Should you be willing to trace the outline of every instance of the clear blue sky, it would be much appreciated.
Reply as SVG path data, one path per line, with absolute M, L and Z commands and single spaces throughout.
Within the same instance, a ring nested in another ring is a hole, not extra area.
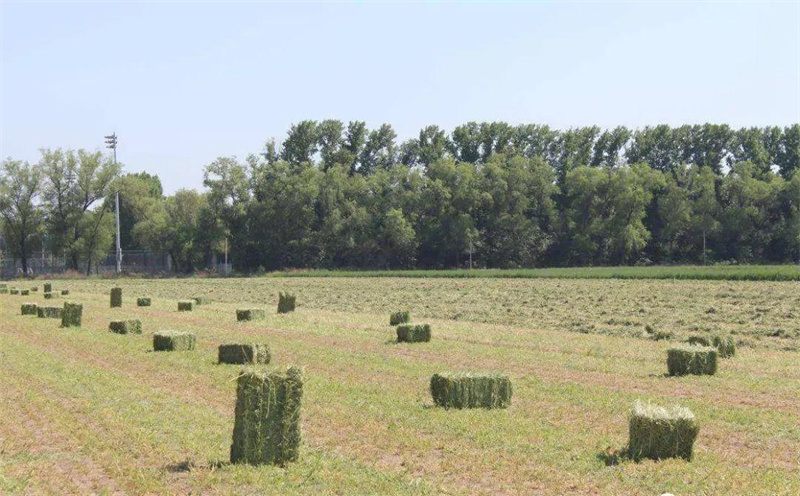
M 258 152 L 268 137 L 282 138 L 291 123 L 306 119 L 366 120 L 369 126 L 390 122 L 403 140 L 433 123 L 448 128 L 472 120 L 545 123 L 555 127 L 701 123 L 712 122 L 740 126 L 786 125 L 800 121 L 800 3 L 570 3 L 392 4 L 160 3 L 18 3 L 0 0 L 0 97 L 0 156 L 37 162 L 39 147 L 101 148 L 103 135 L 115 131 L 120 135 L 119 158 L 130 172 L 143 170 L 160 175 L 167 191 L 202 185 L 202 167 L 219 156 Z

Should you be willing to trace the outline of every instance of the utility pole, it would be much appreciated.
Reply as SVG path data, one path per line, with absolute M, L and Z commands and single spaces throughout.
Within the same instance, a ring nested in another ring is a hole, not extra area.
M 116 191 L 115 197 L 116 209 L 116 273 L 121 274 L 122 255 L 120 236 L 120 224 L 119 201 L 119 191 Z M 112 135 L 104 136 L 105 140 L 106 148 L 109 148 L 113 150 L 114 158 L 114 165 L 117 166 L 117 157 L 116 153 L 117 145 L 117 137 L 115 131 Z

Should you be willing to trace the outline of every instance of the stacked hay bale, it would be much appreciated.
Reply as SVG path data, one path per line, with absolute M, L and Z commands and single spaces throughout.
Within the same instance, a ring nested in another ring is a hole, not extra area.
M 396 330 L 398 343 L 403 342 L 413 343 L 416 342 L 429 342 L 431 339 L 431 326 L 428 324 L 417 324 L 415 325 L 407 324 L 397 326 Z
M 61 327 L 81 327 L 82 321 L 82 315 L 83 305 L 81 304 L 70 302 L 65 302 L 62 311 L 62 322 Z
M 435 405 L 446 408 L 505 408 L 511 404 L 512 388 L 510 379 L 507 375 L 495 373 L 481 373 L 463 372 L 461 373 L 438 373 L 431 376 L 430 390 Z
M 209 297 L 203 296 L 199 296 L 191 298 L 195 303 L 195 304 L 199 306 L 202 305 L 206 305 L 211 303 L 211 299 Z
M 123 320 L 111 321 L 109 324 L 109 331 L 119 334 L 142 334 L 142 322 L 138 319 L 131 319 L 129 320 Z
M 266 318 L 266 311 L 262 309 L 237 309 L 236 312 L 237 321 L 243 321 L 262 320 Z
M 141 297 L 137 298 L 137 306 L 140 307 L 147 307 L 151 306 L 151 298 L 149 297 Z
M 280 292 L 279 295 L 279 302 L 277 311 L 279 314 L 292 312 L 295 310 L 296 302 L 296 295 L 288 293 Z
M 54 299 L 59 297 L 59 294 L 55 292 L 45 292 L 43 293 L 44 299 Z
M 154 351 L 189 351 L 194 350 L 196 342 L 195 334 L 188 332 L 166 330 L 154 333 L 153 338 L 153 345 Z
M 300 421 L 301 403 L 303 391 L 302 373 L 298 367 L 290 367 L 284 372 L 269 372 L 246 368 L 238 378 L 234 428 L 230 459 L 232 463 L 265 464 L 284 465 L 288 462 L 297 460 L 301 438 Z
M 218 363 L 233 364 L 269 364 L 271 357 L 269 347 L 265 344 L 221 344 L 218 350 Z
M 122 288 L 116 287 L 111 289 L 110 298 L 110 307 L 113 308 L 122 306 Z
M 678 345 L 667 349 L 667 362 L 669 375 L 676 376 L 691 374 L 698 375 L 714 375 L 717 369 L 717 359 L 718 353 L 716 349 L 711 347 L 691 345 Z
M 35 303 L 26 303 L 21 305 L 21 315 L 37 315 L 37 311 L 38 305 Z
M 194 300 L 180 300 L 178 303 L 178 311 L 183 312 L 189 311 L 193 311 L 194 304 Z
M 43 288 L 43 292 L 46 293 L 51 293 L 52 291 L 52 283 L 45 283 Z
M 410 312 L 406 311 L 399 312 L 395 312 L 390 315 L 390 326 L 396 326 L 396 325 L 409 323 L 411 318 Z
M 37 314 L 38 318 L 47 318 L 62 319 L 63 310 L 64 309 L 60 307 L 49 306 L 45 307 L 37 307 Z
M 693 453 L 693 445 L 699 431 L 699 427 L 693 414 L 688 408 L 676 406 L 670 408 L 666 408 L 646 403 L 636 402 L 631 413 L 629 429 L 629 452 L 632 459 L 637 460 L 644 458 L 658 460 L 668 458 L 682 458 L 686 460 L 691 460 Z

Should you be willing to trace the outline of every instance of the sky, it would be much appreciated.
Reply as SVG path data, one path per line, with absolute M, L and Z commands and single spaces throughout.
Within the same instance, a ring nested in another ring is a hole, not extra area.
M 40 147 L 102 150 L 104 134 L 119 134 L 118 158 L 128 172 L 146 171 L 160 175 L 166 192 L 202 187 L 203 167 L 219 156 L 258 154 L 269 137 L 282 140 L 291 124 L 306 119 L 364 120 L 372 128 L 388 121 L 402 140 L 416 135 L 425 125 L 436 124 L 448 130 L 467 121 L 502 120 L 513 124 L 534 123 L 560 128 L 589 125 L 641 127 L 658 124 L 728 123 L 731 127 L 785 125 L 800 122 L 800 2 L 681 2 L 377 3 L 157 2 L 19 2 L 0 0 L 0 157 L 37 162 Z

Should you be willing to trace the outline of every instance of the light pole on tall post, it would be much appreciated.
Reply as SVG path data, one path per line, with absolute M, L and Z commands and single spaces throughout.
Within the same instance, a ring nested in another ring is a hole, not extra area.
M 119 193 L 117 190 L 115 197 L 116 209 L 116 273 L 121 274 L 122 255 L 120 236 L 120 224 L 119 201 Z M 112 135 L 104 136 L 106 147 L 113 150 L 114 158 L 114 165 L 117 166 L 117 158 L 116 154 L 117 144 L 117 137 L 115 131 Z

